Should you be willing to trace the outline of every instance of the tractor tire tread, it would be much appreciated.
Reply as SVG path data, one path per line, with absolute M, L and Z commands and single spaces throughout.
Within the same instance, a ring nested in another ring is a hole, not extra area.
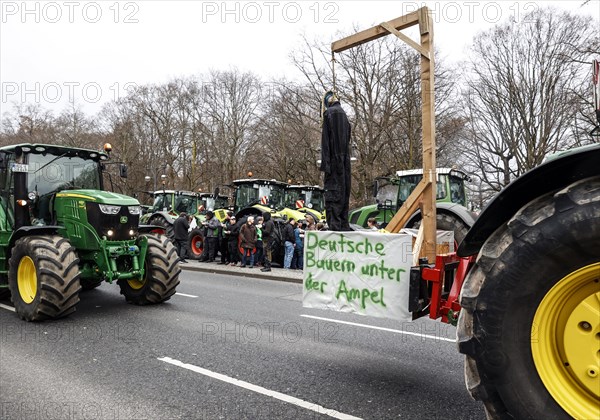
M 79 293 L 81 289 L 79 269 L 73 271 L 73 267 L 78 267 L 79 260 L 68 240 L 56 235 L 50 236 L 32 236 L 19 239 L 15 244 L 9 263 L 9 281 L 13 303 L 18 316 L 27 321 L 38 321 L 63 317 L 75 311 L 75 307 L 79 301 Z M 34 299 L 30 304 L 26 304 L 19 296 L 16 274 L 20 259 L 28 255 L 34 262 L 38 282 L 37 293 Z

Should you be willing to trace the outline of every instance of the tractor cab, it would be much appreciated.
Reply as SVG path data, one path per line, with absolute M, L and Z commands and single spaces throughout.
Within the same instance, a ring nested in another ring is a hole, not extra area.
M 315 221 L 324 220 L 325 201 L 324 200 L 324 190 L 318 186 L 300 185 L 290 185 L 286 187 L 285 200 L 285 204 L 287 208 L 295 209 L 304 214 L 311 214 L 315 219 Z
M 234 199 L 234 212 L 243 216 L 247 214 L 256 214 L 264 212 L 276 213 L 285 207 L 284 204 L 286 183 L 274 180 L 258 179 L 241 179 L 232 181 L 235 188 Z
M 198 211 L 198 197 L 195 193 L 187 191 L 160 190 L 153 193 L 154 197 L 154 201 L 150 213 L 161 212 L 171 213 L 173 216 L 183 212 L 194 216 Z

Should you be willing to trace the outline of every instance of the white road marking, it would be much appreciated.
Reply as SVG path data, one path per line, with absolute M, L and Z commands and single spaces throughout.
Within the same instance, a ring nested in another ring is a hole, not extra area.
M 167 357 L 157 358 L 159 360 L 203 375 L 259 393 L 306 409 L 338 419 L 361 419 L 335 410 L 325 408 L 325 407 L 274 391 L 237 379 L 221 374 L 193 365 L 189 364 Z
M 4 304 L 0 304 L 0 308 L 2 308 L 10 311 L 15 312 L 15 308 Z
M 301 314 L 301 317 L 309 318 L 331 322 L 336 323 L 349 325 L 378 330 L 390 332 L 399 334 L 410 335 L 422 338 L 427 338 L 435 340 L 447 341 L 454 343 L 457 341 L 455 339 L 419 333 L 407 331 L 403 331 L 399 330 L 382 327 L 374 326 L 369 325 L 333 319 Z
M 177 292 L 174 294 L 186 297 L 194 298 L 198 298 L 198 296 L 194 295 L 193 295 L 182 293 Z

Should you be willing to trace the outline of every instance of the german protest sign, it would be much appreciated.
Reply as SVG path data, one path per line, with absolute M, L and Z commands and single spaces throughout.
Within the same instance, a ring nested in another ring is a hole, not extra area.
M 318 231 L 307 231 L 305 235 L 304 254 L 303 307 L 325 309 L 407 321 L 411 320 L 411 314 L 408 310 L 409 276 L 412 259 L 412 239 L 410 235 L 381 233 L 374 231 L 340 232 Z

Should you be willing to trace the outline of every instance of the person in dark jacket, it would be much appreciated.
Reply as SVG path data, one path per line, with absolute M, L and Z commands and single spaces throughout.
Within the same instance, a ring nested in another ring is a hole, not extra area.
M 266 272 L 271 271 L 272 253 L 272 241 L 274 233 L 275 226 L 273 221 L 269 212 L 263 212 L 263 225 L 262 230 L 263 248 L 264 266 L 260 271 Z
M 239 262 L 239 258 L 238 241 L 241 225 L 241 221 L 236 220 L 235 216 L 231 216 L 230 220 L 230 224 L 228 242 L 229 255 L 230 261 L 230 265 L 234 266 Z
M 254 249 L 256 245 L 257 239 L 257 235 L 256 228 L 254 225 L 254 216 L 247 216 L 247 222 L 240 228 L 241 245 L 243 252 L 241 264 L 241 267 L 246 267 L 247 261 L 249 258 L 249 268 L 254 268 Z
M 206 229 L 205 244 L 206 249 L 207 247 L 207 259 L 201 260 L 202 261 L 214 262 L 216 257 L 218 242 L 219 229 L 221 224 L 212 211 L 208 211 L 206 214 L 206 219 L 203 223 Z
M 231 234 L 231 229 L 232 223 L 231 218 L 232 216 L 229 211 L 224 222 L 221 226 L 222 228 L 222 236 L 220 240 L 219 245 L 221 257 L 220 264 L 228 264 L 231 260 L 229 249 L 229 238 Z
M 296 221 L 291 217 L 288 222 L 285 226 L 283 232 L 283 237 L 285 249 L 284 264 L 284 269 L 290 269 L 295 247 L 295 235 L 294 231 Z
M 325 94 L 323 102 L 323 118 L 321 148 L 321 160 L 320 171 L 324 172 L 325 205 L 327 224 L 330 230 L 337 231 L 351 230 L 349 224 L 348 218 L 351 183 L 350 143 L 351 127 L 346 114 L 333 92 L 329 91 Z
M 188 239 L 189 221 L 187 213 L 181 212 L 173 224 L 174 236 L 174 240 L 177 252 L 181 263 L 187 263 L 186 257 L 190 256 L 189 255 L 188 248 Z

